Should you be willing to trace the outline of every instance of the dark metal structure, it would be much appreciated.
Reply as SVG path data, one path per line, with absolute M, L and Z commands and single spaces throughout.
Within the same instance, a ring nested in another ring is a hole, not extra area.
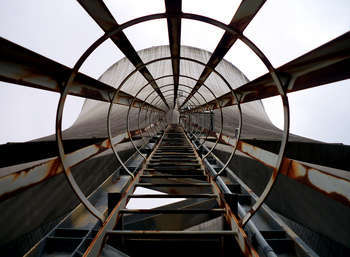
M 164 0 L 166 12 L 143 16 L 118 25 L 102 0 L 77 0 L 102 29 L 105 33 L 92 44 L 71 69 L 2 38 L 0 42 L 0 80 L 7 82 L 57 92 L 61 95 L 57 110 L 55 145 L 51 136 L 34 142 L 0 147 L 7 152 L 0 172 L 1 246 L 6 256 L 24 255 L 29 256 L 179 256 L 226 256 L 234 254 L 248 256 L 346 256 L 350 251 L 350 204 L 349 147 L 322 143 L 289 134 L 289 93 L 350 78 L 350 31 L 278 68 L 273 67 L 262 51 L 243 32 L 265 1 L 261 0 L 243 0 L 229 25 L 197 14 L 183 13 L 181 1 Z M 157 19 L 166 19 L 168 26 L 169 46 L 161 46 L 137 52 L 122 30 L 141 23 Z M 182 19 L 194 20 L 215 26 L 225 31 L 213 53 L 180 45 Z M 109 37 L 126 56 L 96 80 L 79 72 L 80 67 L 93 51 Z M 249 82 L 239 70 L 223 59 L 238 38 L 245 43 L 264 63 L 269 73 Z M 62 132 L 62 117 L 67 95 L 83 96 L 87 101 L 79 118 L 72 128 Z M 282 132 L 271 125 L 259 100 L 276 95 L 281 96 L 284 113 L 284 128 Z M 151 209 L 131 209 L 126 205 L 134 199 L 159 199 L 178 199 L 178 202 Z M 9 159 L 23 148 L 33 152 L 30 157 Z M 137 194 L 136 188 L 146 188 L 158 191 L 157 194 Z M 167 63 L 171 65 L 171 74 L 164 67 Z M 317 237 L 319 244 L 311 241 Z

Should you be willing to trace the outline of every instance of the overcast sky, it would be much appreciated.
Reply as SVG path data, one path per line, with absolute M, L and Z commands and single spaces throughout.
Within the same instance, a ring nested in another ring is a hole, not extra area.
M 72 67 L 80 56 L 103 32 L 79 5 L 76 0 L 2 0 L 0 4 L 0 36 L 65 65 Z M 279 66 L 313 49 L 350 30 L 350 1 L 346 0 L 268 0 L 246 30 L 245 34 L 261 48 L 275 67 Z M 324 141 L 350 144 L 350 123 L 348 119 L 350 88 L 350 80 L 289 94 L 291 109 L 291 132 L 300 135 Z M 0 143 L 24 141 L 54 133 L 56 108 L 59 96 L 58 94 L 0 82 Z M 142 23 L 124 31 L 137 50 L 168 43 L 167 25 L 165 20 Z M 212 52 L 223 34 L 221 30 L 198 22 L 184 20 L 182 24 L 181 44 L 202 48 Z M 105 0 L 116 20 L 121 23 L 139 16 L 164 11 L 164 4 L 162 0 L 132 1 Z M 183 11 L 197 13 L 217 19 L 226 23 L 230 21 L 240 1 L 213 1 L 183 0 Z M 96 79 L 111 65 L 124 56 L 111 41 L 107 41 L 92 54 L 80 70 Z M 225 57 L 246 74 L 249 79 L 253 79 L 267 72 L 264 66 L 247 47 L 238 41 Z M 70 96 L 64 117 L 64 127 L 69 127 L 79 114 L 84 99 Z M 263 100 L 265 108 L 274 124 L 281 127 L 282 121 L 281 105 L 278 98 Z

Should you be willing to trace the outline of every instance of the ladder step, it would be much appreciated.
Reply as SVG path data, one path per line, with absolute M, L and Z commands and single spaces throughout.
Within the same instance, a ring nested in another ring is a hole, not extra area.
M 198 160 L 194 158 L 158 158 L 160 159 L 156 158 L 157 159 L 152 158 L 150 161 L 150 163 L 174 163 L 185 162 L 198 163 Z
M 168 236 L 185 237 L 189 237 L 191 238 L 195 236 L 205 237 L 220 236 L 232 236 L 237 234 L 236 232 L 227 230 L 217 231 L 165 231 L 143 230 L 110 230 L 106 232 L 106 234 L 111 235 L 137 236 L 145 237 L 152 236 Z
M 198 173 L 203 174 L 203 170 L 199 169 L 193 169 L 193 167 L 190 169 L 186 170 L 174 169 L 162 167 L 160 167 L 156 169 L 154 168 L 148 168 L 144 169 L 144 171 L 155 172 L 153 171 L 158 171 L 163 172 L 161 171 L 170 172 L 174 172 L 176 173 L 180 171 L 185 172 L 189 174 L 194 173 Z
M 260 230 L 260 232 L 265 239 L 282 239 L 286 238 L 286 232 L 283 230 Z
M 195 156 L 195 154 L 193 153 L 185 153 L 177 152 L 173 152 L 171 153 L 170 153 L 170 157 L 172 155 L 180 156 L 182 155 L 186 157 L 191 156 Z M 159 152 L 155 152 L 153 156 L 152 157 L 156 156 L 160 156 L 161 157 L 165 155 L 169 156 L 167 155 L 169 155 L 168 153 Z
M 146 166 L 148 167 L 161 166 L 171 165 L 173 166 L 190 167 L 200 167 L 200 164 L 196 163 L 190 163 L 174 162 L 156 162 L 154 163 L 150 163 Z
M 216 198 L 217 196 L 218 195 L 212 194 L 177 194 L 179 195 L 173 194 L 139 194 L 135 195 L 130 195 L 129 198 Z
M 184 146 L 183 144 L 179 145 L 166 145 L 168 146 L 160 145 L 161 146 L 157 149 L 169 149 L 167 148 L 171 149 L 175 148 L 182 149 L 186 149 L 193 150 L 192 147 L 188 146 Z
M 207 187 L 213 185 L 210 183 L 205 182 L 201 183 L 191 183 L 187 184 L 179 183 L 136 183 L 136 186 L 143 187 L 192 187 L 205 186 Z
M 191 147 L 187 147 L 182 145 L 173 144 L 170 144 L 166 145 L 160 145 L 157 150 L 158 151 L 169 151 L 178 150 L 185 151 L 189 151 L 193 152 L 193 149 Z
M 200 166 L 200 165 L 197 160 L 194 160 L 190 162 L 186 161 L 174 160 L 170 161 L 156 160 L 151 161 L 148 165 L 169 165 L 186 166 Z
M 195 152 L 192 150 L 188 152 L 173 152 L 173 155 L 180 155 L 191 156 L 195 156 Z M 164 155 L 164 153 L 162 152 L 166 151 L 170 151 L 169 149 L 163 150 L 165 151 L 158 151 L 158 149 L 157 149 L 154 154 L 155 155 Z
M 153 159 L 155 160 L 167 158 L 168 159 L 174 160 L 181 159 L 185 159 L 189 158 L 193 159 L 197 159 L 198 158 L 194 155 L 189 155 L 185 154 L 181 155 L 166 154 L 162 155 L 158 155 L 158 153 L 155 153 L 152 157 L 152 161 Z
M 225 213 L 225 209 L 223 208 L 215 208 L 213 209 L 121 209 L 119 213 L 122 214 L 198 214 L 217 213 Z
M 158 151 L 157 149 L 157 154 L 169 155 L 173 155 L 177 154 L 184 155 L 188 156 L 189 154 L 193 154 L 193 151 L 188 151 L 178 150 L 172 149 L 174 150 L 160 150 Z
M 191 167 L 188 169 L 184 169 L 185 166 L 181 167 L 178 167 L 175 169 L 171 167 L 160 167 L 154 168 L 156 167 L 150 168 L 149 168 L 144 169 L 144 171 L 153 172 L 178 173 L 182 172 L 183 173 L 189 173 L 187 174 L 196 173 L 203 174 L 203 170 L 195 168 L 196 167 Z
M 204 175 L 143 175 L 139 177 L 142 178 L 140 179 L 145 178 L 149 179 L 156 178 L 180 178 L 197 179 L 206 179 L 208 178 Z
M 284 253 L 293 252 L 294 250 L 294 244 L 295 244 L 293 240 L 286 238 L 284 239 L 267 239 L 266 241 L 272 248 L 276 254 L 280 254 Z

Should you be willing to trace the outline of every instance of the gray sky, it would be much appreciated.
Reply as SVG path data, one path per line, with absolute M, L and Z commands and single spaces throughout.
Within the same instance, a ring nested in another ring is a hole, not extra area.
M 63 64 L 72 67 L 83 52 L 101 35 L 102 31 L 75 0 L 2 0 L 0 4 L 0 36 Z M 245 34 L 261 48 L 275 67 L 279 66 L 317 47 L 350 30 L 350 1 L 346 0 L 283 0 L 268 0 L 246 30 Z M 291 109 L 291 132 L 300 135 L 328 142 L 342 142 L 350 145 L 350 124 L 347 118 L 350 107 L 350 79 L 325 86 L 289 94 Z M 55 117 L 58 98 L 58 94 L 6 83 L 0 83 L 0 143 L 24 141 L 54 133 Z M 165 20 L 142 23 L 124 31 L 137 50 L 157 45 L 168 44 L 167 27 Z M 189 45 L 213 51 L 224 32 L 216 28 L 193 21 L 182 21 L 182 44 Z M 121 23 L 139 16 L 164 11 L 164 4 L 162 0 L 130 1 L 105 0 L 116 20 Z M 228 23 L 241 1 L 209 1 L 183 0 L 183 11 L 202 14 Z M 92 54 L 80 70 L 96 79 L 111 65 L 124 56 L 111 41 L 107 41 Z M 245 73 L 249 79 L 253 79 L 265 73 L 266 69 L 248 48 L 239 41 L 225 57 Z M 80 111 L 84 99 L 70 96 L 64 117 L 64 127 L 68 127 L 73 123 Z M 280 127 L 282 123 L 281 105 L 278 98 L 263 100 L 265 108 L 274 124 Z

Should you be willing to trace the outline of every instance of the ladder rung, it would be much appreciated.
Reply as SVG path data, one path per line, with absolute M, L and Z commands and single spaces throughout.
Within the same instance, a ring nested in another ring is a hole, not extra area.
M 218 213 L 225 213 L 225 209 L 223 208 L 215 208 L 213 209 L 121 209 L 120 212 L 122 214 L 199 214 Z
M 188 149 L 192 149 L 192 147 L 188 146 L 183 146 L 182 144 L 180 145 L 160 145 L 158 149 L 165 148 L 173 148 Z
M 191 173 L 198 173 L 202 174 L 204 172 L 200 169 L 194 169 L 192 168 L 188 170 L 171 169 L 169 166 L 169 168 L 161 167 L 156 168 L 158 169 L 152 168 L 148 168 L 144 169 L 144 171 L 149 172 L 171 172 L 176 173 L 182 171 L 180 172 Z
M 192 156 L 190 155 L 194 156 L 196 155 L 192 152 L 193 153 L 188 153 L 174 152 L 169 153 L 172 155 L 177 155 Z M 160 152 L 162 153 L 158 152 L 155 152 L 155 156 L 160 155 L 164 155 L 167 153 L 165 152 Z
M 151 160 L 171 160 L 169 161 L 178 160 L 187 160 L 185 161 L 190 160 L 197 161 L 196 157 L 194 156 L 186 156 L 182 157 L 176 156 L 170 157 L 156 156 L 155 158 L 153 155 Z
M 231 236 L 236 234 L 236 232 L 232 231 L 225 230 L 221 231 L 164 231 L 144 230 L 110 230 L 105 234 L 114 235 L 123 235 L 128 236 L 126 235 L 133 236 L 133 235 L 140 236 L 171 236 L 182 236 L 186 237 L 201 236 L 205 237 L 207 236 L 211 237 L 212 236 Z
M 150 166 L 152 167 L 158 165 L 166 165 L 183 166 L 200 167 L 200 164 L 196 163 L 188 163 L 178 162 L 180 163 L 174 162 L 154 162 L 150 163 L 146 166 Z
M 192 187 L 205 186 L 209 186 L 213 185 L 210 183 L 205 182 L 201 183 L 190 183 L 186 184 L 182 183 L 137 183 L 136 186 L 145 187 Z
M 198 162 L 198 159 L 194 156 L 178 156 L 168 157 L 166 156 L 158 157 L 156 155 L 155 159 L 153 156 L 150 161 L 153 162 L 187 162 Z
M 127 197 L 132 198 L 215 198 L 218 196 L 214 194 L 175 194 L 138 194 L 136 195 L 131 195 Z
M 140 178 L 148 178 L 146 179 L 153 178 L 181 178 L 198 179 L 204 179 L 208 178 L 204 175 L 141 175 Z
M 156 168 L 158 169 L 152 168 L 147 168 L 143 170 L 146 171 L 162 171 L 177 172 L 179 171 L 191 173 L 192 172 L 197 172 L 202 174 L 203 172 L 203 170 L 199 169 L 195 169 L 192 167 L 191 169 L 187 170 L 172 169 L 169 167 L 170 168 L 160 167 Z

